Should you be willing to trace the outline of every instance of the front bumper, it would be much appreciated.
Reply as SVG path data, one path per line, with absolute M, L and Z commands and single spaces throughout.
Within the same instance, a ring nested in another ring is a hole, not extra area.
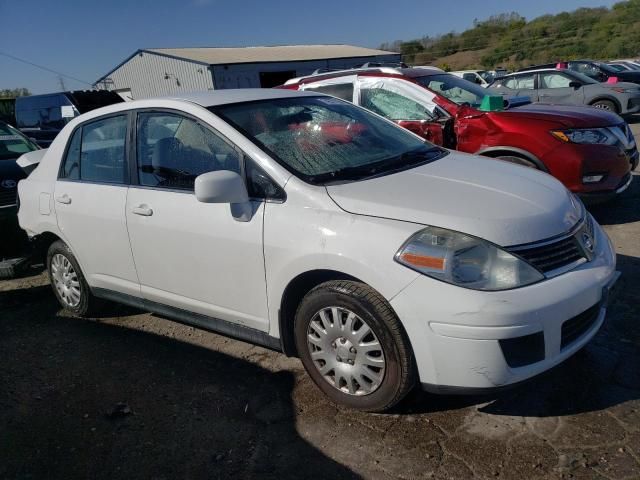
M 390 301 L 401 320 L 412 344 L 421 383 L 431 391 L 484 390 L 506 386 L 526 380 L 559 364 L 585 345 L 596 333 L 604 321 L 607 307 L 607 292 L 619 275 L 615 270 L 615 255 L 610 241 L 598 226 L 597 231 L 598 250 L 592 261 L 583 264 L 571 271 L 530 286 L 501 292 L 483 292 L 461 288 L 421 276 Z M 528 364 L 512 361 L 505 353 L 504 340 L 523 338 L 542 339 L 540 359 Z M 587 311 L 596 312 L 589 322 L 580 324 L 582 329 L 569 328 Z
M 561 181 L 571 191 L 580 195 L 591 194 L 610 194 L 615 195 L 615 191 L 622 185 L 637 159 L 637 149 L 624 150 L 621 146 L 578 144 L 558 142 L 557 147 L 541 159 L 548 168 L 550 173 Z M 583 184 L 583 175 L 604 174 L 603 180 L 596 183 Z
M 629 172 L 626 177 L 624 177 L 620 185 L 615 190 L 603 191 L 598 191 L 586 193 L 580 193 L 578 194 L 581 200 L 587 205 L 594 205 L 606 202 L 611 200 L 628 189 L 633 180 L 633 175 Z

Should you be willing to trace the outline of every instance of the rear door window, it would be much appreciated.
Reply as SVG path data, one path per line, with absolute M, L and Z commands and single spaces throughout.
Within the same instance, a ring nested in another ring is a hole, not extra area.
M 84 124 L 75 131 L 69 142 L 65 159 L 59 178 L 63 179 L 102 183 L 119 184 L 127 184 L 128 174 L 128 168 L 126 158 L 126 138 L 128 119 L 128 115 L 120 115 L 91 122 Z

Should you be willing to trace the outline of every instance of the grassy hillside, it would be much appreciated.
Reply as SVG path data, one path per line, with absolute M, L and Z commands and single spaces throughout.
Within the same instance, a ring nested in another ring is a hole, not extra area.
M 545 15 L 529 21 L 515 12 L 497 15 L 481 21 L 476 20 L 473 27 L 461 33 L 450 33 L 434 37 L 426 36 L 422 38 L 408 41 L 399 41 L 383 44 L 381 48 L 402 52 L 405 62 L 415 64 L 432 64 L 453 69 L 474 68 L 492 68 L 499 65 L 512 69 L 532 64 L 543 63 L 565 59 L 588 58 L 603 59 L 629 57 L 640 57 L 640 0 L 628 0 L 616 4 L 611 8 L 584 8 L 555 15 Z

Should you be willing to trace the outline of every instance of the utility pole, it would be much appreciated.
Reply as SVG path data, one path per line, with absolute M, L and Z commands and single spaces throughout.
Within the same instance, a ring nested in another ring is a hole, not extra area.
M 66 88 L 63 77 L 59 75 L 58 78 L 59 83 L 61 90 L 62 91 L 66 91 Z

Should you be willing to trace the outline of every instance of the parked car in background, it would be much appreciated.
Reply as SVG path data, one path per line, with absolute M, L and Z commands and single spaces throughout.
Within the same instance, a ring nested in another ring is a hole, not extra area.
M 495 75 L 488 71 L 480 70 L 466 70 L 462 71 L 456 71 L 448 72 L 456 76 L 477 84 L 483 87 L 489 86 L 495 79 Z
M 624 70 L 635 71 L 640 71 L 640 64 L 633 61 L 623 60 L 618 60 L 614 61 L 607 62 L 606 61 L 607 65 L 614 67 L 614 68 L 619 67 Z
M 544 68 L 559 68 L 572 70 L 587 76 L 599 82 L 613 82 L 618 81 L 623 82 L 640 83 L 640 71 L 619 71 L 606 64 L 606 63 L 588 60 L 574 60 L 572 61 L 526 67 L 518 70 L 518 72 L 533 70 L 538 70 Z
M 491 87 L 506 95 L 527 95 L 535 102 L 568 105 L 587 105 L 606 110 L 623 115 L 636 113 L 640 111 L 640 85 L 633 83 L 601 83 L 580 73 L 565 69 L 540 69 L 510 74 L 494 82 Z
M 22 169 L 17 165 L 16 160 L 24 154 L 38 149 L 38 146 L 15 128 L 4 122 L 0 122 L 0 219 L 15 218 L 17 211 L 17 183 L 26 176 Z
M 65 310 L 88 315 L 104 297 L 299 356 L 315 384 L 334 401 L 360 410 L 383 411 L 398 403 L 416 384 L 435 392 L 487 389 L 519 382 L 551 368 L 577 352 L 596 334 L 606 316 L 608 291 L 618 277 L 611 241 L 579 201 L 552 177 L 530 169 L 453 152 L 431 144 L 384 119 L 340 99 L 314 93 L 248 89 L 185 95 L 179 98 L 134 101 L 97 110 L 74 119 L 63 130 L 28 178 L 20 182 L 20 223 L 45 250 L 53 292 Z M 19 162 L 32 165 L 30 154 Z
M 17 183 L 27 176 L 15 161 L 25 153 L 39 150 L 38 146 L 9 124 L 0 121 L 0 278 L 8 278 L 12 277 L 28 264 L 28 243 L 25 233 L 19 228 L 17 216 Z
M 422 67 L 405 69 L 375 69 L 347 70 L 289 80 L 282 88 L 320 92 L 351 101 L 391 120 L 434 143 L 466 152 L 504 160 L 535 168 L 549 173 L 562 181 L 570 190 L 579 194 L 587 201 L 599 201 L 607 199 L 625 190 L 632 180 L 630 169 L 638 164 L 638 152 L 634 138 L 626 122 L 616 114 L 587 107 L 533 104 L 523 105 L 521 99 L 506 98 L 506 109 L 500 92 L 484 88 L 438 69 Z M 497 100 L 497 108 L 486 108 L 492 100 Z
M 81 114 L 94 109 L 124 101 L 116 92 L 102 91 L 74 91 L 18 97 L 15 103 L 15 124 L 19 129 L 30 137 L 35 139 L 39 145 L 45 148 L 49 146 L 61 129 L 72 119 Z

